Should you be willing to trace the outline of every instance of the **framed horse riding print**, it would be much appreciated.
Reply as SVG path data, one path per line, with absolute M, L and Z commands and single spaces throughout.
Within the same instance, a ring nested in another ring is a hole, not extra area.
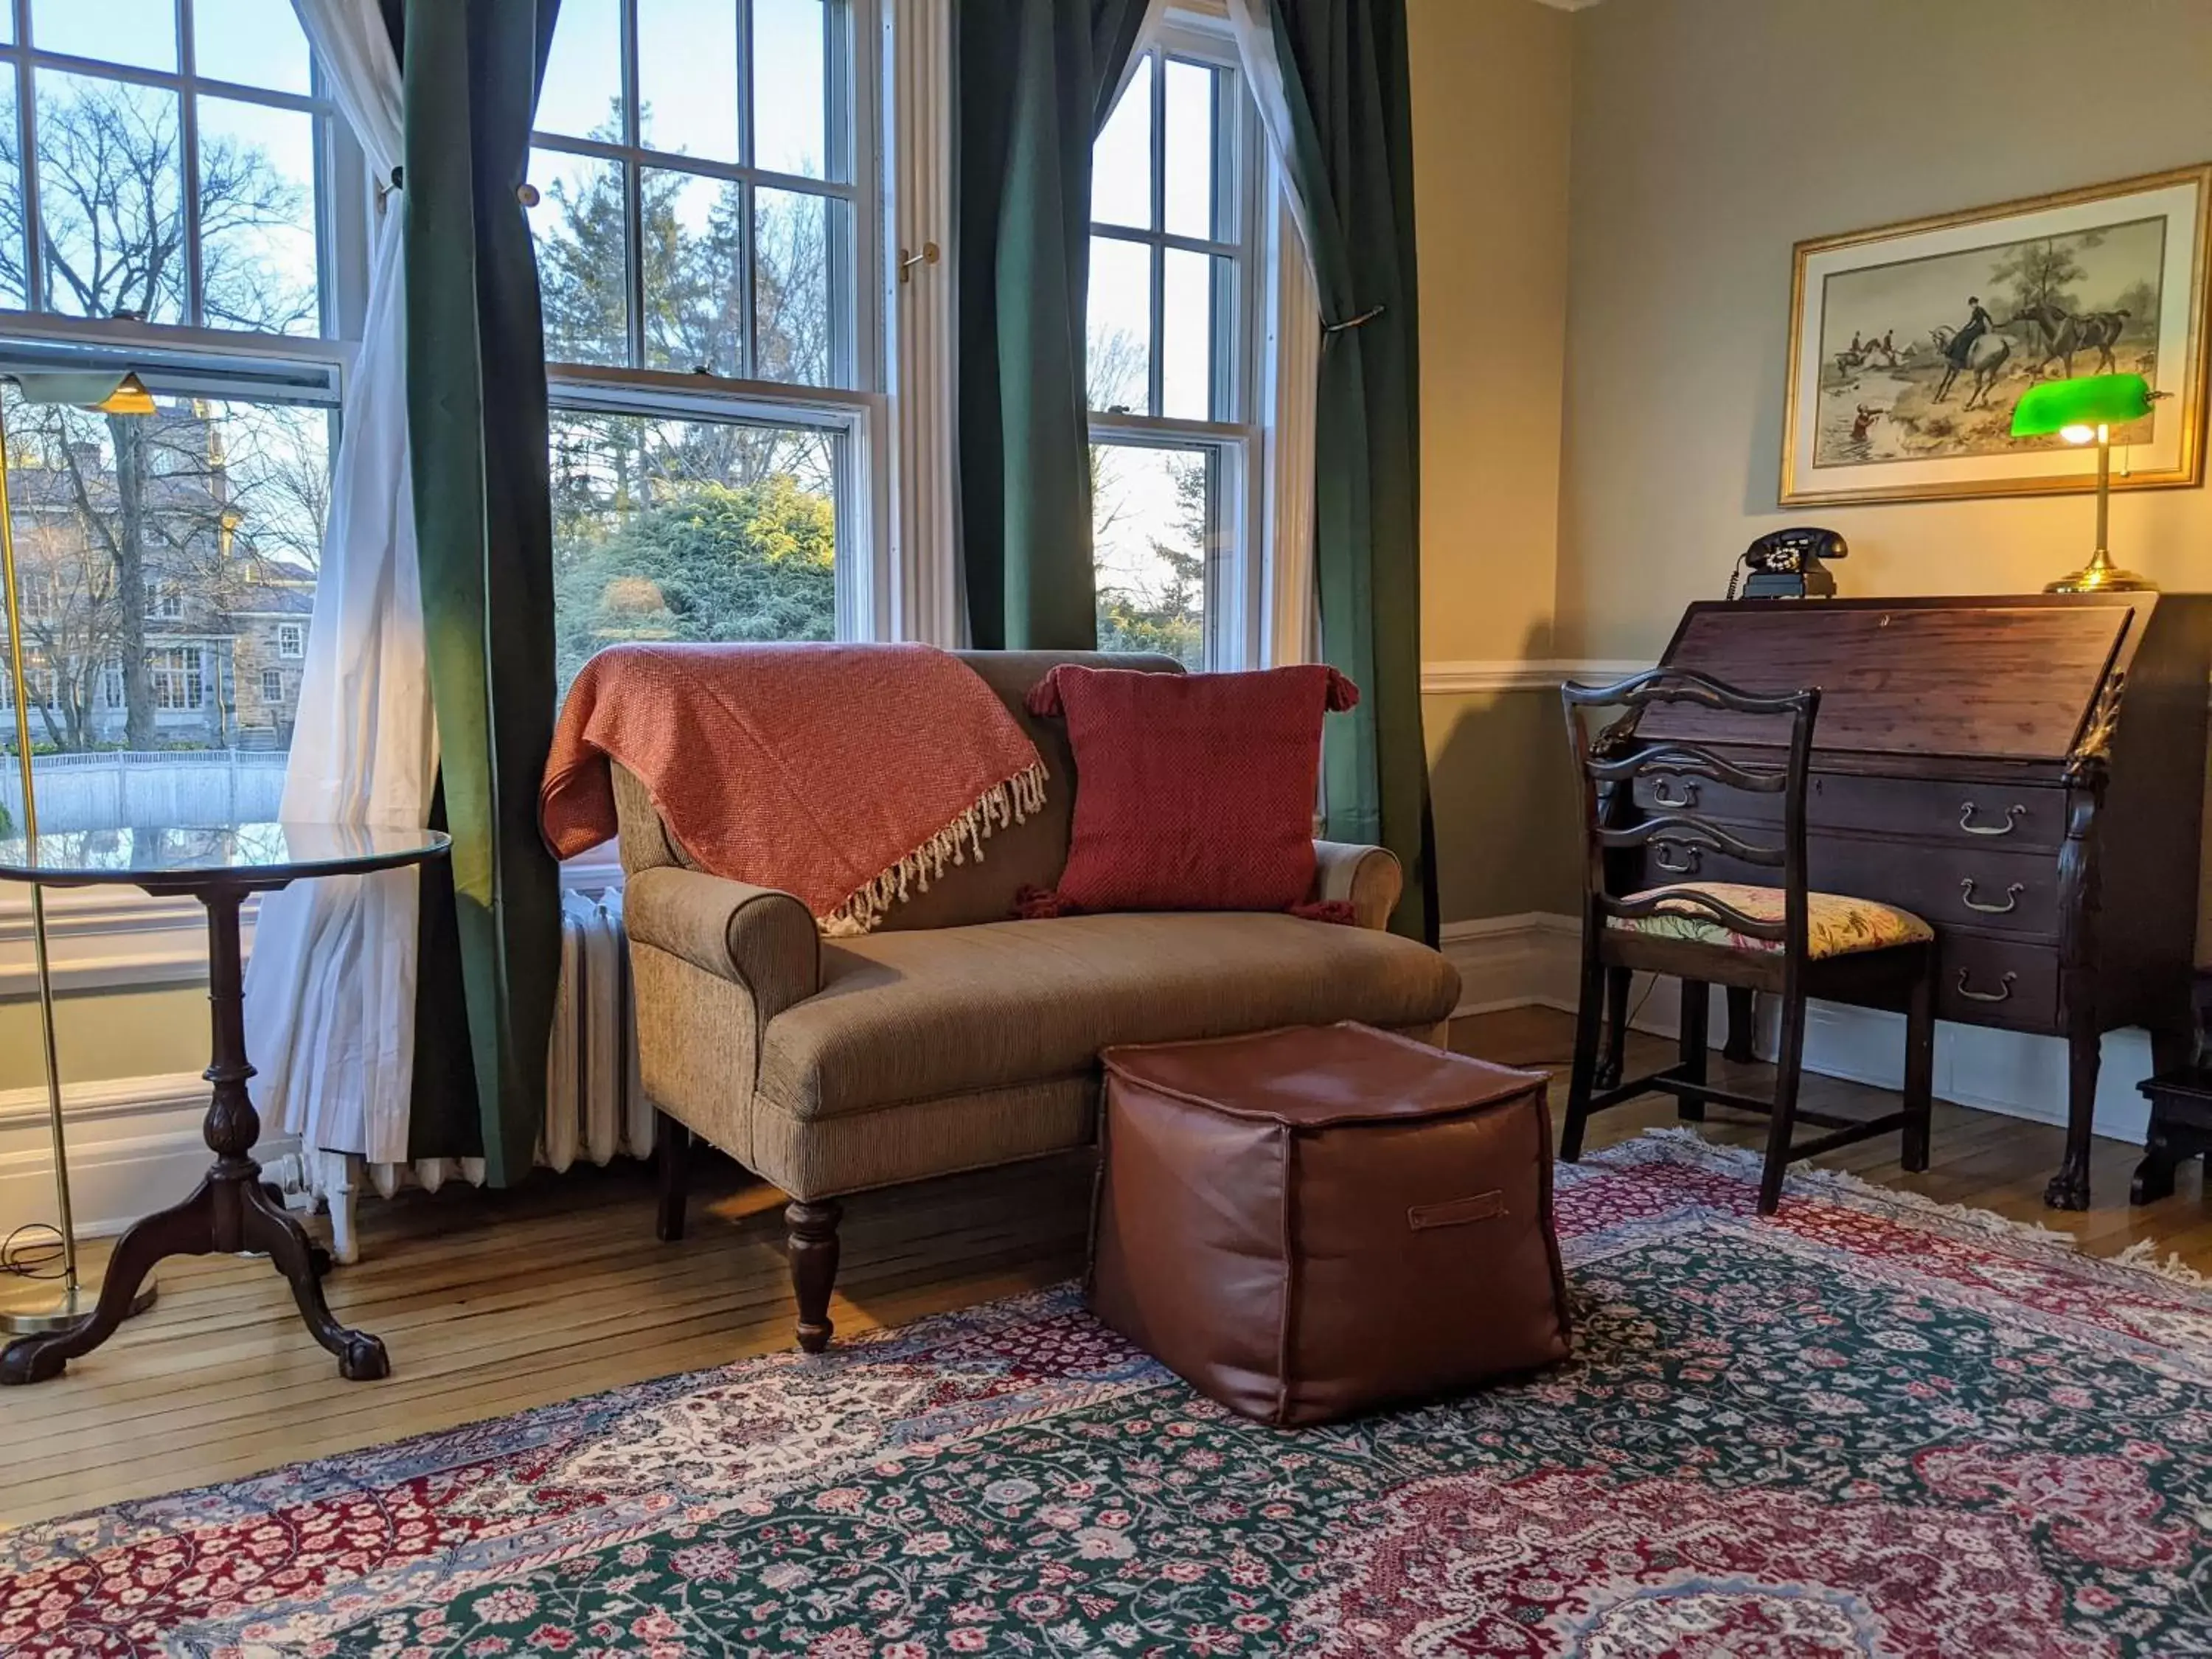
M 2038 380 L 2104 373 L 2142 373 L 2158 395 L 2150 416 L 2113 434 L 2114 487 L 2192 485 L 2203 482 L 2209 251 L 2212 251 L 2212 163 L 2147 177 L 1801 243 L 1795 249 L 1790 367 L 1779 490 L 1782 505 L 1943 499 L 2094 489 L 2094 457 L 2058 437 L 2014 438 L 2012 405 Z

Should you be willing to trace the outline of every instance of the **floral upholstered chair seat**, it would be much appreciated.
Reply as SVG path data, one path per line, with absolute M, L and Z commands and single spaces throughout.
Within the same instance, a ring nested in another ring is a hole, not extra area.
M 1808 950 L 1810 958 L 1818 959 L 1929 941 L 1935 936 L 1929 925 L 1913 914 L 1872 900 L 1816 891 L 1808 893 Z M 1609 927 L 1655 936 L 1743 951 L 1780 953 L 1784 944 L 1739 933 L 1703 907 L 1686 898 L 1678 903 L 1665 902 L 1653 914 L 1634 918 L 1608 917 Z M 1702 894 L 1760 921 L 1781 921 L 1784 913 L 1785 890 L 1740 884 L 1688 881 L 1627 895 L 1628 901 L 1672 895 Z

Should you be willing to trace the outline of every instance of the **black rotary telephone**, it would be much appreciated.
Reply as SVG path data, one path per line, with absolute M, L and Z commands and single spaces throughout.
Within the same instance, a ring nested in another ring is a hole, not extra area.
M 1741 597 L 1747 599 L 1832 598 L 1837 591 L 1834 579 L 1821 561 L 1845 558 L 1849 550 L 1843 536 L 1832 530 L 1810 526 L 1778 529 L 1756 538 L 1741 556 L 1730 576 L 1727 597 L 1731 602 Z

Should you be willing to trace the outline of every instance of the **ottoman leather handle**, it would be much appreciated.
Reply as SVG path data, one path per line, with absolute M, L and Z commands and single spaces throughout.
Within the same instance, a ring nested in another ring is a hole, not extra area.
M 1407 1212 L 1409 1229 L 1418 1231 L 1454 1226 L 1503 1217 L 1507 1213 L 1504 1194 L 1501 1188 L 1462 1199 L 1438 1203 L 1410 1206 Z

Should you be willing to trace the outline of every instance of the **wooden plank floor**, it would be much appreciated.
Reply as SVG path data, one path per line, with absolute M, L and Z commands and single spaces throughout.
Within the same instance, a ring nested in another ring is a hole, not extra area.
M 340 1316 L 383 1336 L 395 1361 L 389 1381 L 348 1385 L 296 1324 L 288 1290 L 263 1261 L 224 1259 L 168 1263 L 160 1304 L 56 1382 L 0 1392 L 0 1526 L 222 1480 L 782 1347 L 791 1333 L 779 1196 L 720 1160 L 701 1169 L 689 1238 L 665 1246 L 653 1239 L 650 1183 L 635 1166 L 541 1178 L 505 1194 L 456 1188 L 362 1206 L 363 1263 L 333 1274 L 328 1293 Z M 1073 1156 L 857 1199 L 848 1205 L 835 1322 L 847 1333 L 1054 1284 L 1079 1271 L 1089 1198 L 1089 1160 Z M 2146 1237 L 2212 1271 L 2212 1218 L 2191 1171 L 2174 1200 L 2135 1212 L 2124 1201 L 2133 1149 L 2100 1141 L 2094 1173 L 2100 1207 L 2084 1216 L 2053 1218 L 2040 1206 L 2040 1188 L 2059 1155 L 2057 1130 L 1939 1105 L 1931 1170 L 1903 1176 L 1892 1138 L 1850 1148 L 1824 1162 L 1942 1200 L 2069 1227 L 2089 1249 L 2108 1253 Z M 1566 1052 L 1570 1024 L 1559 1014 L 1531 1008 L 1461 1022 L 1455 1046 L 1505 1061 L 1554 1064 Z M 1672 1121 L 1670 1104 L 1656 1101 L 1623 1107 L 1593 1123 L 1594 1146 Z M 1715 1139 L 1755 1143 L 1763 1127 L 1716 1114 L 1702 1132 Z M 1807 1085 L 1826 1101 L 1886 1102 L 1878 1091 L 1821 1080 Z M 1663 1063 L 1668 1047 L 1639 1035 L 1632 1063 Z

